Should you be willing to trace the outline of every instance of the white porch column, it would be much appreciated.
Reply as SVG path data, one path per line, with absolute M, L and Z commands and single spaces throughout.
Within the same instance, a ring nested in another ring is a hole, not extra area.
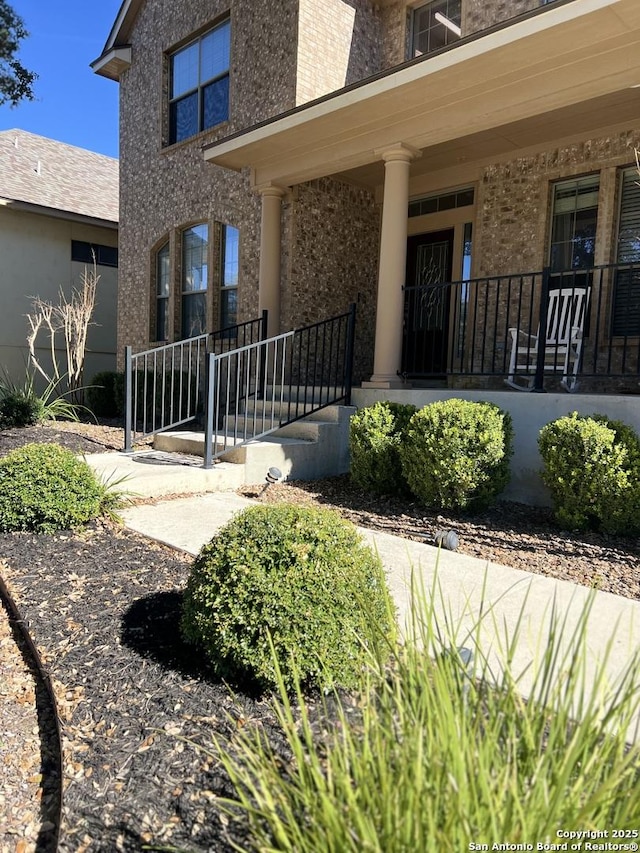
M 258 187 L 262 200 L 259 277 L 259 311 L 268 310 L 268 333 L 270 337 L 279 334 L 280 328 L 280 288 L 281 266 L 281 216 L 282 200 L 285 195 L 285 189 L 274 185 Z
M 407 230 L 409 191 L 409 174 L 411 161 L 420 156 L 421 152 L 405 144 L 400 143 L 380 153 L 385 164 L 385 176 L 381 233 L 375 340 L 374 371 L 370 381 L 362 384 L 367 387 L 387 388 L 400 387 L 402 383 L 399 375 L 402 354 L 403 294 L 406 272 Z

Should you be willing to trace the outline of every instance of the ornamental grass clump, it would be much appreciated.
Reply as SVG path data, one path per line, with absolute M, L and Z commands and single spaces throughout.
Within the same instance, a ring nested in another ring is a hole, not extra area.
M 588 625 L 592 603 L 572 602 L 570 618 L 555 610 L 525 617 L 524 605 L 512 635 L 499 631 L 491 602 L 483 601 L 475 626 L 450 617 L 435 586 L 413 598 L 412 627 L 388 664 L 372 656 L 358 692 L 330 695 L 320 726 L 316 710 L 299 691 L 293 702 L 282 681 L 274 709 L 286 742 L 284 749 L 278 736 L 270 740 L 262 728 L 246 726 L 229 741 L 215 737 L 211 754 L 226 767 L 235 791 L 225 804 L 229 818 L 238 822 L 248 837 L 244 849 L 314 853 L 333 850 L 342 853 L 438 853 L 477 849 L 557 849 L 573 830 L 637 831 L 640 824 L 640 734 L 638 730 L 640 658 L 632 653 L 613 679 L 607 669 L 614 638 L 602 659 L 589 671 Z M 536 640 L 540 653 L 530 663 L 529 639 Z M 473 653 L 472 663 L 460 647 L 462 641 Z M 635 734 L 635 745 L 626 738 Z
M 354 483 L 363 489 L 379 494 L 397 494 L 407 491 L 407 486 L 400 464 L 399 449 L 405 431 L 412 416 L 416 411 L 416 406 L 384 401 L 380 401 L 358 411 L 352 417 L 350 423 L 350 442 L 351 476 Z
M 510 415 L 489 402 L 476 402 L 458 399 L 450 399 L 429 404 L 414 414 L 409 423 L 400 446 L 400 456 L 403 473 L 412 492 L 425 506 L 436 509 L 482 509 L 490 505 L 508 484 L 510 476 L 509 460 L 512 454 L 513 429 Z
M 185 637 L 200 647 L 219 676 L 237 681 L 250 682 L 263 689 L 276 686 L 279 676 L 289 688 L 294 684 L 294 674 L 305 687 L 353 686 L 358 682 L 368 652 L 384 655 L 395 635 L 395 621 L 380 561 L 361 540 L 356 527 L 333 511 L 281 505 L 248 508 L 231 521 L 202 549 L 191 570 L 184 598 L 182 625 Z
M 13 381 L 6 372 L 0 382 L 0 428 L 5 429 L 33 426 L 46 421 L 59 419 L 78 420 L 77 407 L 57 392 L 58 382 L 50 383 L 39 395 L 35 389 L 34 376 L 27 374 L 24 381 L 20 383 Z
M 570 530 L 597 529 L 605 532 L 633 535 L 640 533 L 640 441 L 636 433 L 623 422 L 611 420 L 603 415 L 583 416 L 575 412 L 544 426 L 539 435 L 538 445 L 544 464 L 541 474 L 543 481 L 550 490 L 554 504 L 555 517 L 561 526 Z
M 82 460 L 66 449 L 54 444 L 29 444 L 13 451 L 0 460 L 0 532 L 25 531 L 40 533 L 53 533 L 60 530 L 80 527 L 105 512 L 112 513 L 119 500 L 118 495 L 110 490 L 108 486 L 100 482 L 90 467 Z

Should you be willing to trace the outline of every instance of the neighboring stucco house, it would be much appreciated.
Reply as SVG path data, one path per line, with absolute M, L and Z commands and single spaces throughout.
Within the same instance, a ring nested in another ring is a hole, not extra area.
M 512 333 L 536 333 L 543 286 L 587 293 L 580 318 L 568 318 L 580 339 L 569 369 L 608 388 L 638 391 L 640 330 L 640 196 L 633 148 L 640 146 L 640 3 L 636 0 L 264 0 L 188 0 L 169 6 L 160 0 L 124 0 L 95 71 L 120 82 L 121 160 L 119 343 L 139 349 L 215 329 L 268 308 L 271 334 L 358 306 L 355 378 L 385 390 L 437 379 L 452 386 L 503 386 L 508 372 Z
M 0 293 L 2 304 L 0 315 L 0 367 L 19 383 L 24 381 L 28 363 L 27 336 L 29 328 L 26 316 L 31 310 L 33 296 L 58 305 L 60 288 L 70 300 L 72 288 L 79 288 L 82 272 L 92 264 L 92 249 L 96 256 L 99 278 L 93 324 L 89 329 L 85 367 L 85 382 L 97 372 L 116 368 L 116 328 L 118 245 L 118 160 L 17 129 L 0 132 Z M 41 334 L 39 355 L 46 365 L 48 354 L 48 338 Z M 61 352 L 59 362 L 62 370 L 66 362 Z M 58 335 L 58 346 L 64 347 L 63 337 Z

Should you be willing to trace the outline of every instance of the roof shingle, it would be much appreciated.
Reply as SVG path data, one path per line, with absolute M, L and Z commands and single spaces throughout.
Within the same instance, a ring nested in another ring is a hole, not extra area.
M 0 197 L 118 223 L 118 160 L 21 130 L 15 129 L 0 132 Z

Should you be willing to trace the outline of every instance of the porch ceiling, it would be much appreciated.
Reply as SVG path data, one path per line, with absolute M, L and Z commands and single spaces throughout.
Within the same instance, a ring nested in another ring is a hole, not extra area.
M 640 85 L 640 0 L 573 0 L 444 52 L 316 102 L 205 148 L 205 160 L 233 169 L 252 167 L 256 185 L 271 183 L 287 186 L 341 171 L 359 182 L 374 185 L 382 182 L 381 150 L 401 141 L 423 151 L 423 156 L 412 164 L 412 176 L 504 154 L 541 143 L 640 118 L 640 89 L 630 87 Z

